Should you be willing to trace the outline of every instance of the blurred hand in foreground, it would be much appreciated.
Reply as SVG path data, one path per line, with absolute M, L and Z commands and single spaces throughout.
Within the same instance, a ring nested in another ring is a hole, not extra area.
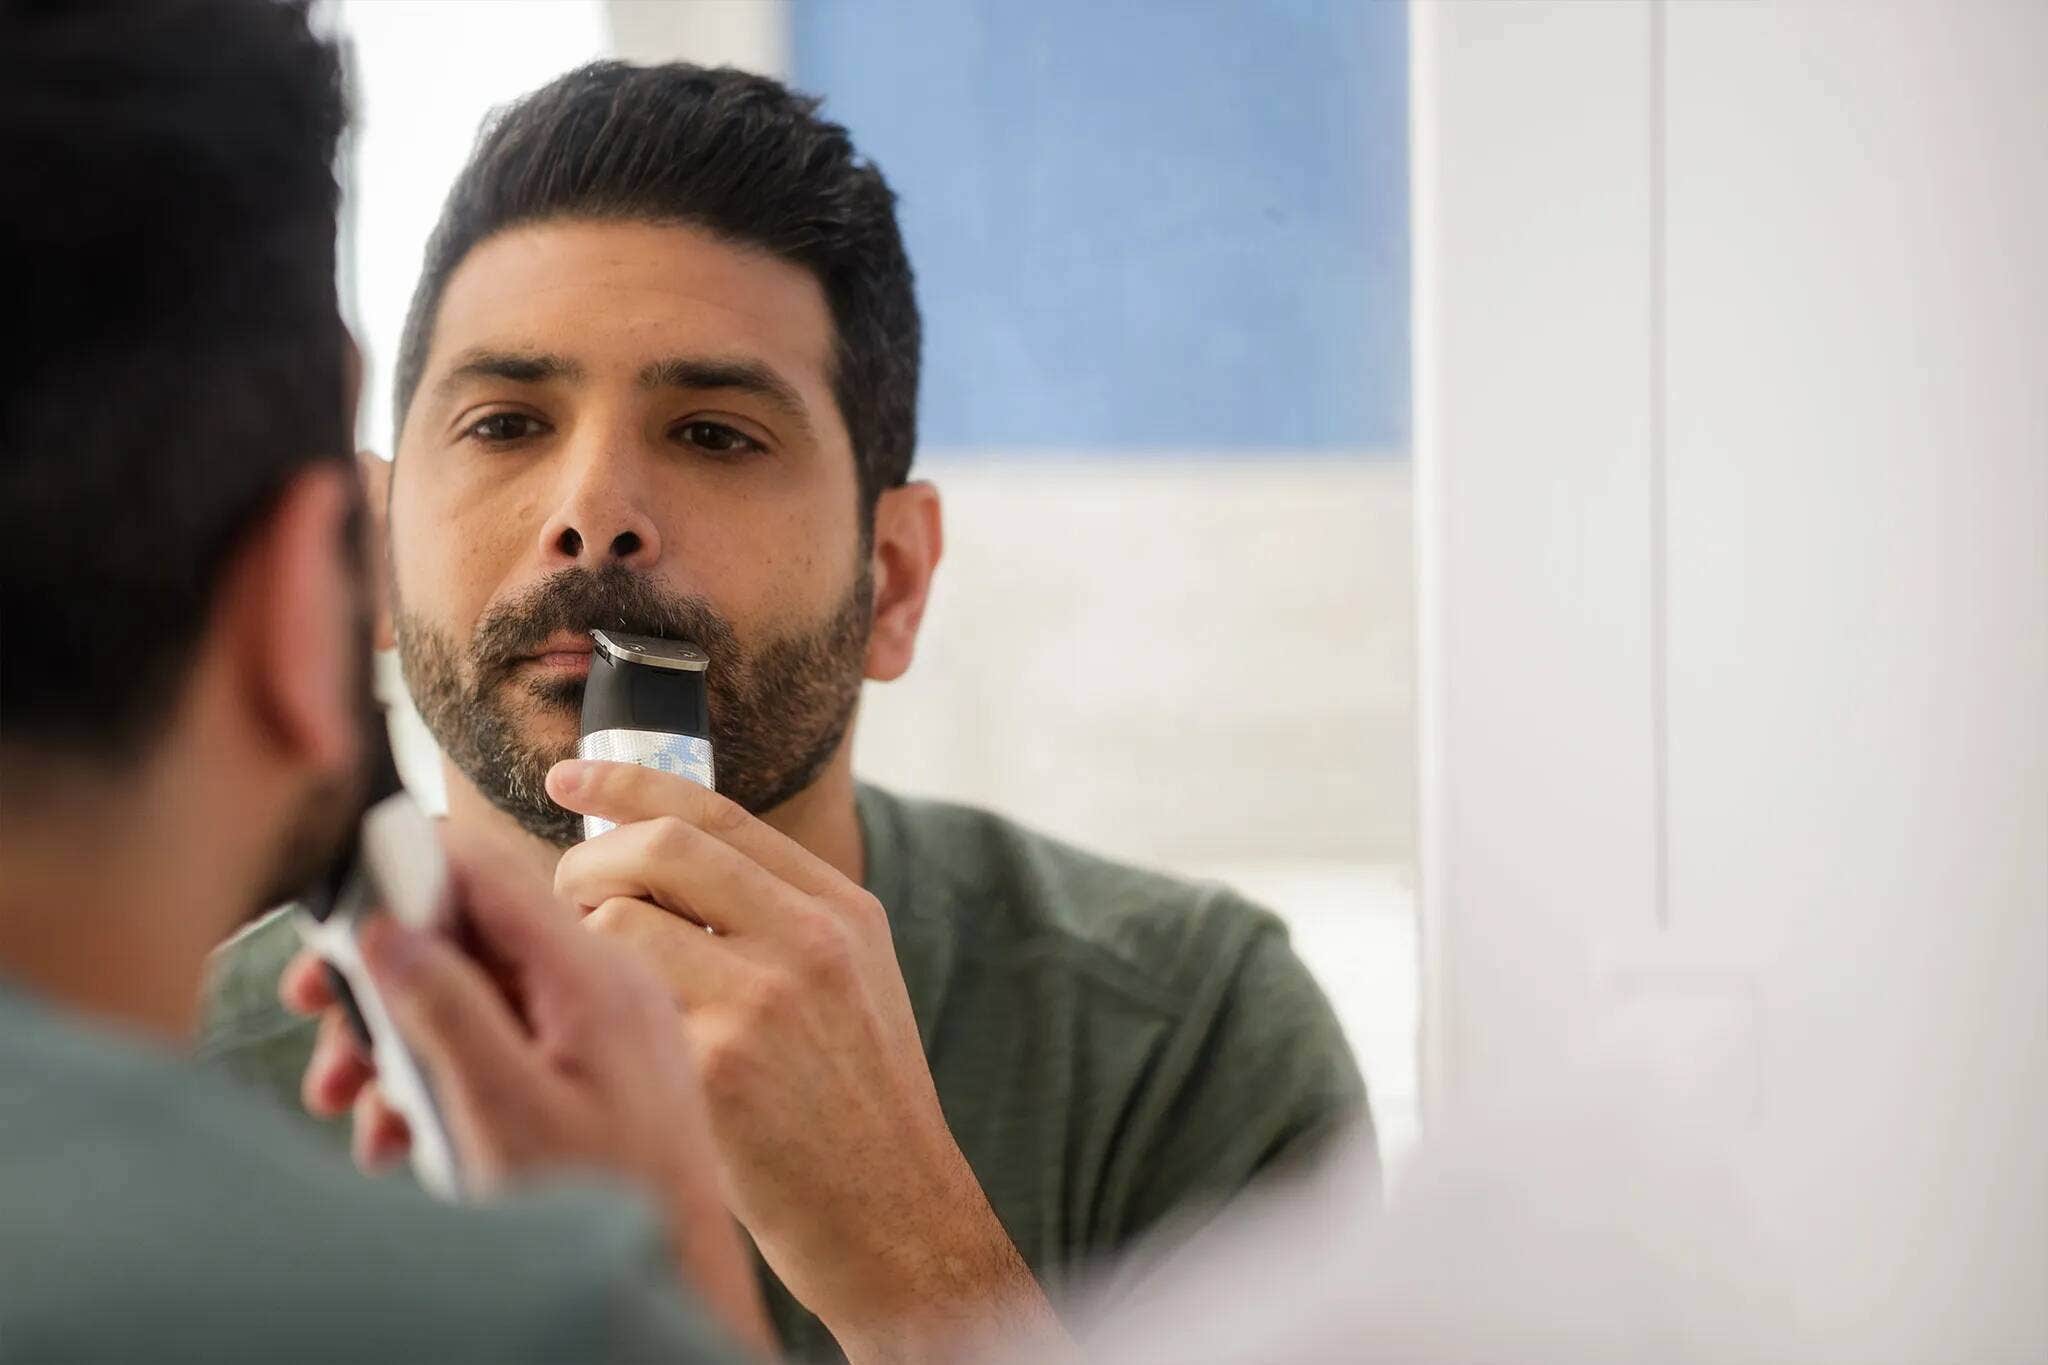
M 517 893 L 481 859 L 450 851 L 464 944 L 406 929 L 384 915 L 365 927 L 362 948 L 393 1016 L 428 1071 L 472 1194 L 484 1197 L 546 1174 L 582 1169 L 614 1174 L 642 1188 L 668 1227 L 683 1282 L 740 1343 L 773 1355 L 774 1337 L 740 1230 L 727 1210 L 700 1083 L 670 995 L 646 967 L 578 927 L 556 907 Z M 285 971 L 279 992 L 290 1009 L 323 1015 L 321 1047 L 305 1081 L 308 1107 L 328 1115 L 353 1105 L 357 1114 L 356 1155 L 366 1168 L 383 1165 L 407 1148 L 405 1124 L 377 1093 L 373 1068 L 346 1028 L 318 958 L 302 953 Z

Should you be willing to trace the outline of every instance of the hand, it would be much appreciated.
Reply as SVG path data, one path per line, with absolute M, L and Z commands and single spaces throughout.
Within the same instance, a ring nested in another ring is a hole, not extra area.
M 724 1206 L 700 1089 L 668 995 L 648 969 L 584 935 L 553 906 L 530 904 L 475 865 L 455 865 L 461 915 L 475 958 L 440 936 L 418 934 L 381 915 L 363 928 L 362 950 L 395 1022 L 419 1056 L 430 1078 L 472 1191 L 485 1196 L 538 1174 L 575 1166 L 608 1170 L 642 1186 L 665 1217 L 686 1282 L 739 1340 L 772 1354 L 774 1339 L 738 1229 Z M 348 1073 L 357 1089 L 359 1155 L 379 1147 L 403 1149 L 404 1132 L 374 1095 L 369 1068 L 350 1040 Z M 284 991 L 289 1004 L 322 1007 L 325 976 L 303 958 L 288 973 Z M 327 1044 L 335 1046 L 338 1013 L 329 1010 Z M 331 1068 L 320 1098 L 341 1089 Z
M 652 965 L 679 1002 L 703 1080 L 734 1210 L 781 1279 L 856 1359 L 950 1355 L 995 1337 L 1058 1330 L 1044 1296 L 1000 1224 L 945 1124 L 881 904 L 837 870 L 726 799 L 674 775 L 626 764 L 568 761 L 549 772 L 548 793 L 566 809 L 614 820 L 618 827 L 565 853 L 557 867 L 556 892 L 584 913 L 584 926 Z

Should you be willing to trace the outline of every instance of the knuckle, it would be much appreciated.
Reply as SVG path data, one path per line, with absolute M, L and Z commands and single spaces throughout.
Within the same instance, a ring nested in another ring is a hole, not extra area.
M 588 764 L 579 775 L 579 795 L 600 801 L 614 798 L 619 794 L 630 789 L 631 780 L 636 768 L 631 764 L 612 761 L 599 761 Z
M 841 908 L 846 919 L 852 927 L 866 934 L 878 933 L 886 937 L 889 932 L 887 911 L 877 897 L 865 889 L 856 889 L 848 894 Z
M 805 974 L 812 982 L 830 985 L 851 974 L 852 950 L 849 931 L 842 920 L 828 912 L 804 916 L 795 929 L 797 949 Z
M 787 972 L 777 969 L 767 969 L 753 973 L 738 992 L 742 1013 L 752 1020 L 764 1020 L 779 1015 L 798 993 L 798 984 Z
M 629 933 L 636 918 L 637 903 L 630 897 L 614 896 L 603 901 L 582 920 L 585 929 L 614 938 L 622 937 Z
M 666 815 L 653 820 L 650 841 L 651 850 L 656 857 L 671 858 L 680 856 L 688 847 L 694 831 L 687 821 L 676 815 Z
M 563 854 L 557 863 L 553 883 L 555 895 L 560 899 L 573 900 L 575 890 L 582 880 L 583 850 L 589 845 L 581 843 Z
M 745 1089 L 751 1070 L 743 1045 L 736 1034 L 722 1032 L 714 1035 L 699 1037 L 696 1042 L 694 1059 L 700 1083 L 707 1097 L 714 1103 L 729 1102 Z
M 743 808 L 728 798 L 711 795 L 703 820 L 703 827 L 707 832 L 721 836 L 735 834 L 748 826 L 752 819 Z

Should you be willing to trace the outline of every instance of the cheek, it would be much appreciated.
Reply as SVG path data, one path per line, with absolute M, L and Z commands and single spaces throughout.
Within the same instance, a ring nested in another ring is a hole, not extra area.
M 430 476 L 406 477 L 402 465 L 394 486 L 390 522 L 393 568 L 398 599 L 405 609 L 444 626 L 471 627 L 520 558 L 531 517 L 520 509 L 521 491 L 515 487 L 458 487 Z
M 744 636 L 758 640 L 764 627 L 771 635 L 785 630 L 791 622 L 808 621 L 839 602 L 855 570 L 859 528 L 851 516 L 808 499 L 736 501 L 712 516 L 701 503 L 682 530 L 673 568 L 674 578 L 705 594 Z

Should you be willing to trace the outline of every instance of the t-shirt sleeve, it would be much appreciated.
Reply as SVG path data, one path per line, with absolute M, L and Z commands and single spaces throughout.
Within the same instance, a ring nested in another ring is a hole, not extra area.
M 1182 951 L 1190 985 L 1187 1008 L 1155 1059 L 1128 1111 L 1117 1145 L 1115 1186 L 1123 1195 L 1109 1202 L 1109 1241 L 1121 1247 L 1167 1224 L 1193 1223 L 1258 1179 L 1311 1159 L 1340 1131 L 1371 1147 L 1371 1127 L 1363 1080 L 1338 1020 L 1323 992 L 1294 951 L 1278 918 L 1231 895 L 1209 906 Z

